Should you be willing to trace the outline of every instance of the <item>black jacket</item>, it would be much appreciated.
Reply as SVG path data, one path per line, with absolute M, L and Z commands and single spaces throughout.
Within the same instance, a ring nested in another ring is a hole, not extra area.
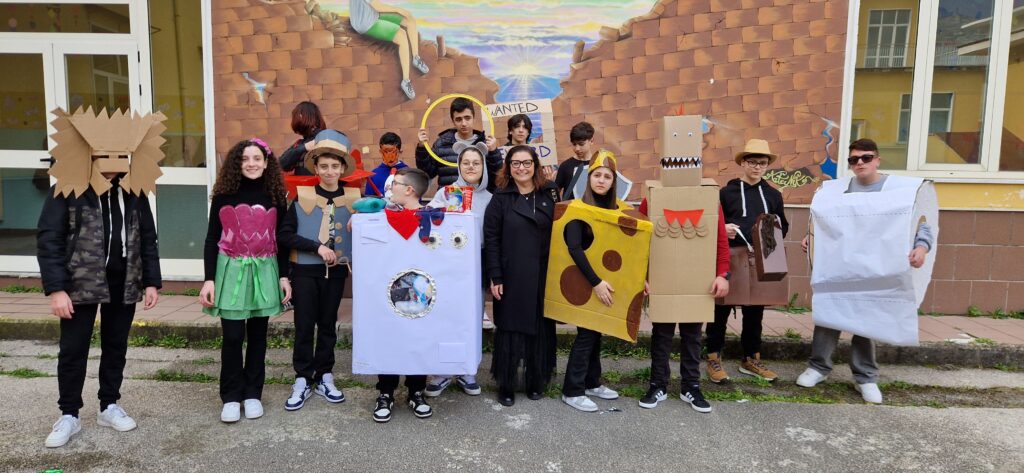
M 543 302 L 554 210 L 557 199 L 557 189 L 553 184 L 549 184 L 527 198 L 521 195 L 515 185 L 511 185 L 495 192 L 486 210 L 483 229 L 484 241 L 485 268 L 492 282 L 505 285 L 502 300 L 494 302 L 494 322 L 499 330 L 535 335 L 539 319 L 543 318 Z
M 91 304 L 111 302 L 106 277 L 107 245 L 100 199 L 91 187 L 76 197 L 55 196 L 53 187 L 49 192 L 38 222 L 37 255 L 44 291 L 47 295 L 59 291 L 66 291 L 74 304 Z M 158 241 L 152 212 L 147 197 L 126 193 L 124 199 L 125 250 L 126 256 L 124 303 L 131 304 L 141 301 L 146 287 L 162 287 L 162 281 L 159 260 Z
M 280 155 L 279 163 L 284 171 L 290 171 L 294 170 L 295 175 L 314 175 L 305 166 L 304 157 L 307 152 L 304 144 L 315 139 L 316 133 L 296 141 L 285 151 Z
M 753 186 L 744 183 L 741 179 L 737 178 L 730 181 L 720 189 L 720 201 L 724 214 L 725 222 L 738 225 L 744 236 L 752 245 L 752 228 L 758 216 L 764 212 L 780 216 L 783 235 L 787 235 L 789 225 L 784 212 L 784 204 L 782 194 L 763 179 Z M 731 247 L 738 247 L 747 245 L 743 239 L 738 236 L 728 241 Z M 762 191 L 767 205 L 767 210 L 761 198 Z M 745 195 L 746 215 L 744 216 L 743 205 Z
M 438 187 L 453 184 L 459 177 L 458 167 L 448 166 L 435 160 L 428 152 L 421 142 L 416 148 L 416 167 L 427 173 L 430 178 L 437 177 Z M 457 162 L 457 153 L 453 151 L 453 146 L 456 142 L 456 128 L 449 128 L 439 134 L 432 146 L 433 151 L 441 158 L 452 163 Z M 501 169 L 503 162 L 501 154 L 497 149 L 489 152 L 486 157 L 488 176 L 488 190 L 494 193 L 497 172 Z M 484 132 L 474 130 L 475 139 L 474 144 L 486 141 Z

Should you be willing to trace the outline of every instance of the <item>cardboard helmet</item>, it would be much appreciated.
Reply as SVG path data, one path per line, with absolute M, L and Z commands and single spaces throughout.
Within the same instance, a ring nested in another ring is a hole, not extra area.
M 752 139 L 747 141 L 743 151 L 735 155 L 735 162 L 741 165 L 743 161 L 747 156 L 754 155 L 763 155 L 769 158 L 769 165 L 773 164 L 777 159 L 779 157 L 771 152 L 767 140 L 757 139 Z
M 351 143 L 348 137 L 343 133 L 336 130 L 327 129 L 319 132 L 314 138 L 314 145 L 313 149 L 307 152 L 304 157 L 305 167 L 315 175 L 316 174 L 315 163 L 315 158 L 324 155 L 330 155 L 338 157 L 345 165 L 345 170 L 339 178 L 344 178 L 352 174 L 356 169 L 356 162 L 354 158 L 351 154 Z

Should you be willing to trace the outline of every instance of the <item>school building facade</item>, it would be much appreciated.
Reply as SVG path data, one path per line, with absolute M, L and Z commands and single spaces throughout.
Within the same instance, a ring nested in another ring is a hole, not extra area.
M 651 10 L 620 25 L 600 28 L 598 40 L 576 46 L 569 71 L 556 71 L 562 91 L 553 99 L 558 155 L 571 156 L 567 130 L 582 119 L 597 127 L 596 144 L 615 152 L 626 175 L 635 182 L 657 177 L 659 152 L 656 148 L 659 118 L 673 113 L 705 116 L 704 173 L 724 183 L 740 173 L 730 157 L 750 138 L 766 138 L 781 159 L 766 177 L 784 192 L 792 227 L 788 241 L 792 290 L 801 305 L 809 305 L 809 277 L 805 260 L 796 243 L 806 231 L 807 206 L 820 180 L 845 175 L 846 142 L 868 136 L 879 142 L 885 171 L 935 179 L 942 210 L 934 278 L 922 312 L 965 313 L 971 305 L 983 311 L 1024 309 L 1024 152 L 1024 113 L 1019 106 L 1024 90 L 1024 0 L 850 0 L 651 0 Z M 338 0 L 115 0 L 26 2 L 0 0 L 0 15 L 8 28 L 0 33 L 0 61 L 8 71 L 0 77 L 0 274 L 7 282 L 38 276 L 34 241 L 36 222 L 48 187 L 49 109 L 87 107 L 161 111 L 168 117 L 163 171 L 154 200 L 164 273 L 168 280 L 193 281 L 201 278 L 208 200 L 219 158 L 239 139 L 260 135 L 279 152 L 297 138 L 289 128 L 291 108 L 303 99 L 318 102 L 330 127 L 344 131 L 363 152 L 366 167 L 377 165 L 376 140 L 385 131 L 397 131 L 407 144 L 403 158 L 411 164 L 416 131 L 431 100 L 458 91 L 492 104 L 503 85 L 482 73 L 479 59 L 424 33 L 419 52 L 432 71 L 411 76 L 417 98 L 409 100 L 398 90 L 402 72 L 394 49 L 354 32 Z M 447 111 L 442 103 L 427 121 L 431 131 L 447 126 Z

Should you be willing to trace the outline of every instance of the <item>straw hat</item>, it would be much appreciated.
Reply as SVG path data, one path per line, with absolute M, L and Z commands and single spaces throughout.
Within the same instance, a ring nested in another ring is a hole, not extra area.
M 770 152 L 768 141 L 760 139 L 750 139 L 746 144 L 744 150 L 735 156 L 735 162 L 740 165 L 746 157 L 750 155 L 763 155 L 769 157 L 769 165 L 773 163 L 777 160 L 778 156 Z
M 349 154 L 351 145 L 349 138 L 345 134 L 335 130 L 327 129 L 319 132 L 314 139 L 314 148 L 306 153 L 304 157 L 305 167 L 314 174 L 316 174 L 314 162 L 314 158 L 327 154 L 339 157 L 345 165 L 345 170 L 340 177 L 344 178 L 356 171 L 356 163 L 354 158 Z

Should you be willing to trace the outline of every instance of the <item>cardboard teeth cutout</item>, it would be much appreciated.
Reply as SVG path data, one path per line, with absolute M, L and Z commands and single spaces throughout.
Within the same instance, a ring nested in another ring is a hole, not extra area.
M 57 143 L 51 154 L 55 161 L 48 173 L 56 179 L 55 195 L 69 196 L 80 196 L 91 186 L 98 196 L 105 194 L 112 186 L 102 173 L 123 173 L 119 186 L 136 195 L 155 192 L 156 181 L 162 174 L 158 163 L 165 157 L 161 147 L 166 140 L 161 136 L 166 129 L 162 122 L 167 118 L 160 112 L 146 114 L 128 113 L 118 110 L 109 116 L 105 108 L 95 112 L 90 108 L 69 114 L 59 108 L 50 112 L 57 117 L 50 123 L 57 131 L 50 137 Z

